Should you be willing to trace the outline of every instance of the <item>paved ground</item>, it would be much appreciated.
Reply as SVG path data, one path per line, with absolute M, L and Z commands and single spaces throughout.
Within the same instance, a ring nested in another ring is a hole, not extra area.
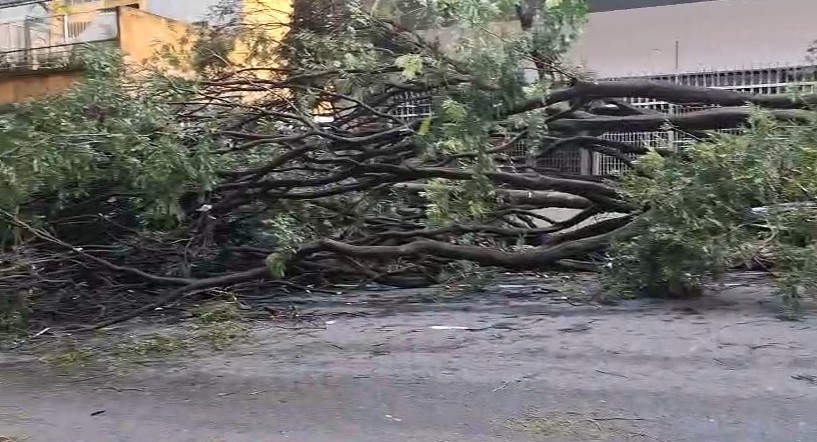
M 720 294 L 687 303 L 633 301 L 607 307 L 585 303 L 581 292 L 592 285 L 579 280 L 566 285 L 546 280 L 530 284 L 506 284 L 474 299 L 441 300 L 433 294 L 412 291 L 372 292 L 339 296 L 333 301 L 305 302 L 299 308 L 328 315 L 342 311 L 356 315 L 322 316 L 319 328 L 265 323 L 257 325 L 251 341 L 222 352 L 205 352 L 161 358 L 124 374 L 96 369 L 64 373 L 12 353 L 0 357 L 0 434 L 46 442 L 103 441 L 252 441 L 469 442 L 492 441 L 746 441 L 817 442 L 817 321 L 785 322 L 777 320 L 764 286 L 744 275 Z

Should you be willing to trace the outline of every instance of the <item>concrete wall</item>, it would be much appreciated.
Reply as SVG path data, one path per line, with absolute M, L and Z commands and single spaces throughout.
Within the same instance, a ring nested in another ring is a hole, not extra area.
M 193 23 L 203 21 L 207 19 L 213 7 L 220 3 L 220 0 L 150 0 L 147 4 L 145 8 L 148 12 L 161 16 L 189 23 Z
M 47 10 L 56 11 L 66 10 L 70 12 L 76 12 L 127 5 L 138 4 L 139 8 L 145 11 L 169 18 L 190 23 L 204 20 L 212 7 L 222 0 L 98 0 L 100 1 L 67 6 L 62 6 L 62 2 L 58 0 L 52 2 L 45 7 L 38 4 L 12 7 L 0 9 L 0 22 L 23 19 L 28 16 L 43 16 L 52 14 Z
M 142 10 L 126 7 L 120 7 L 118 16 L 119 38 L 120 48 L 125 52 L 128 62 L 135 66 L 151 60 L 164 44 L 177 44 L 190 29 L 186 24 L 153 15 Z M 82 80 L 82 72 L 59 72 L 43 70 L 3 75 L 0 79 L 0 103 L 20 102 L 44 96 L 61 93 Z
M 202 0 L 147 0 L 146 9 L 150 13 L 186 23 L 208 21 L 216 25 L 221 22 L 213 23 L 216 19 L 213 15 L 213 11 L 218 11 L 218 6 L 234 2 L 237 16 L 231 16 L 235 21 L 248 30 L 264 32 L 271 41 L 280 41 L 288 31 L 291 18 L 292 8 L 292 0 L 225 0 Z M 230 58 L 236 63 L 241 64 L 245 62 L 250 49 L 239 42 Z M 225 17 L 219 17 L 223 22 Z
M 26 18 L 27 17 L 43 17 L 49 15 L 48 8 L 38 4 L 28 5 L 18 6 L 0 9 L 0 22 L 18 21 Z
M 272 42 L 278 42 L 282 40 L 290 29 L 289 25 L 291 21 L 292 7 L 292 0 L 240 0 L 242 8 L 241 22 L 250 39 L 253 40 L 255 35 L 263 34 Z M 255 51 L 243 44 L 238 44 L 232 57 L 233 61 L 240 64 L 244 63 L 250 65 L 260 64 L 266 67 L 270 66 L 267 60 L 247 60 L 248 56 Z
M 817 0 L 717 0 L 683 4 L 592 13 L 583 36 L 571 52 L 571 59 L 582 64 L 602 77 L 699 71 L 703 70 L 736 69 L 753 65 L 796 64 L 804 62 L 806 48 L 817 38 Z
M 263 26 L 265 30 L 274 41 L 280 40 L 288 31 L 291 19 L 291 15 L 293 11 L 292 0 L 242 0 L 242 5 L 243 23 L 249 26 Z
M 250 23 L 262 21 L 269 22 L 273 19 L 280 21 L 285 19 L 288 24 L 288 16 L 292 11 L 291 0 L 149 0 L 144 9 L 154 14 L 189 23 L 208 21 L 213 18 L 212 13 L 215 8 L 221 5 L 226 1 L 227 3 L 234 2 L 245 23 Z
M 638 8 L 662 6 L 709 1 L 717 1 L 715 0 L 589 0 L 590 12 L 598 12 L 614 10 L 633 9 Z
M 590 0 L 592 11 L 582 35 L 567 55 L 570 60 L 585 67 L 603 77 L 664 74 L 713 70 L 749 68 L 753 65 L 767 67 L 778 63 L 793 65 L 805 63 L 806 49 L 817 39 L 817 0 Z M 439 38 L 443 48 L 450 46 L 458 36 L 467 35 L 468 29 L 444 29 L 425 32 L 428 37 Z M 494 23 L 492 31 L 501 33 L 519 32 L 518 22 Z
M 186 23 L 171 18 L 194 20 L 204 19 L 211 6 L 220 0 L 105 0 L 73 7 L 70 12 L 92 11 L 102 6 L 109 7 L 117 5 L 138 3 L 141 9 L 122 7 L 118 8 L 119 43 L 129 62 L 135 66 L 156 59 L 156 55 L 166 45 L 174 46 L 177 51 L 189 50 L 194 41 L 191 27 Z M 0 76 L 0 103 L 13 103 L 62 92 L 83 79 L 80 72 L 71 73 L 48 71 L 32 71 L 25 74 Z M 262 26 L 273 40 L 279 40 L 287 32 L 291 5 L 290 0 L 241 0 L 242 18 L 247 25 L 257 27 Z M 233 59 L 239 63 L 246 56 L 247 48 L 238 48 Z M 14 14 L 27 12 L 21 9 L 16 9 L 0 16 L 9 20 Z
M 87 12 L 88 11 L 95 11 L 101 9 L 109 9 L 121 6 L 131 6 L 135 5 L 139 8 L 144 8 L 148 0 L 99 0 L 85 3 L 71 4 L 67 4 L 63 1 L 59 0 L 55 0 L 50 3 L 50 7 L 54 14 Z
M 0 104 L 5 104 L 23 102 L 31 99 L 45 96 L 58 94 L 63 92 L 82 79 L 81 73 L 75 72 L 55 72 L 36 72 L 22 76 L 11 76 L 0 78 Z
M 187 24 L 156 15 L 137 9 L 125 7 L 120 7 L 119 12 L 120 47 L 127 56 L 129 62 L 143 63 L 152 59 L 164 45 L 178 46 L 186 41 L 192 29 Z

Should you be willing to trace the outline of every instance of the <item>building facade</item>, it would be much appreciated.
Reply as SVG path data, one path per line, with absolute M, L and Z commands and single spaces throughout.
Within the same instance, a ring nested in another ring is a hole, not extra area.
M 32 17 L 44 17 L 58 11 L 74 13 L 93 10 L 106 9 L 121 6 L 128 6 L 163 17 L 189 23 L 206 20 L 211 10 L 222 0 L 60 0 L 54 1 L 32 0 L 0 0 L 0 21 L 5 22 L 19 20 Z
M 814 61 L 810 59 L 809 49 L 817 38 L 814 19 L 817 15 L 817 0 L 589 0 L 590 12 L 584 32 L 566 56 L 568 62 L 582 67 L 599 80 L 643 79 L 764 94 L 783 94 L 795 91 L 809 93 L 815 91 Z M 620 162 L 611 158 L 572 150 L 552 153 L 540 163 L 568 173 L 606 175 L 617 173 L 623 167 Z M 610 133 L 603 136 L 621 141 L 652 146 L 683 147 L 694 140 L 690 135 L 674 131 L 647 133 Z M 636 99 L 631 101 L 635 106 L 671 114 L 701 110 L 702 106 L 676 106 L 662 102 Z M 431 37 L 439 39 L 442 47 L 452 44 L 467 30 L 457 29 L 435 30 Z M 514 32 L 520 25 L 514 21 L 495 23 L 497 33 Z M 425 106 L 405 106 L 404 113 L 413 114 Z M 516 154 L 521 154 L 528 149 L 521 144 Z
M 583 35 L 571 52 L 571 59 L 602 78 L 619 77 L 648 76 L 706 71 L 728 71 L 780 65 L 796 66 L 806 63 L 807 50 L 817 37 L 814 19 L 817 15 L 817 1 L 811 0 L 591 0 L 591 13 Z
M 215 9 L 223 0 L 64 0 L 42 1 L 20 0 L 0 0 L 0 104 L 18 102 L 63 91 L 83 77 L 66 62 L 80 46 L 88 44 L 113 46 L 123 50 L 129 63 L 139 64 L 151 59 L 162 46 L 178 44 L 194 36 L 193 24 L 217 16 Z M 236 7 L 230 20 L 253 25 L 277 21 L 286 23 L 290 8 L 290 0 L 232 0 Z M 279 38 L 286 31 L 279 27 L 273 32 L 272 38 Z M 237 47 L 236 52 L 240 57 L 242 49 Z
M 816 84 L 814 61 L 809 51 L 817 37 L 812 17 L 817 17 L 817 0 L 596 0 L 583 36 L 569 54 L 570 60 L 584 67 L 598 78 L 610 80 L 643 79 L 761 94 L 814 93 Z M 696 138 L 677 130 L 644 133 L 607 133 L 604 137 L 624 142 L 656 147 L 684 148 Z M 623 167 L 620 161 L 597 154 L 584 156 L 583 162 L 575 155 L 569 159 L 565 153 L 549 161 L 555 166 L 600 175 L 617 174 Z M 634 106 L 675 115 L 704 109 L 697 105 L 678 106 L 658 101 L 636 99 L 631 101 Z

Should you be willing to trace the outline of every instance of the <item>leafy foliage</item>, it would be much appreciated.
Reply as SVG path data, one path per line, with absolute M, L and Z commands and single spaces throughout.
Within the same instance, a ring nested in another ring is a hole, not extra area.
M 629 173 L 619 183 L 629 200 L 645 209 L 640 228 L 633 237 L 618 242 L 612 249 L 605 277 L 612 289 L 624 294 L 646 294 L 656 296 L 683 296 L 699 293 L 703 284 L 716 278 L 724 271 L 762 253 L 771 253 L 784 299 L 792 303 L 807 293 L 813 295 L 816 281 L 817 219 L 812 203 L 817 192 L 817 120 L 797 125 L 780 125 L 758 109 L 743 135 L 720 135 L 712 141 L 698 143 L 676 156 L 664 159 L 652 153 L 639 161 L 643 174 Z M 768 207 L 767 215 L 759 221 L 750 216 L 751 208 Z
M 384 1 L 370 14 L 353 2 L 330 2 L 318 4 L 305 0 L 295 3 L 293 28 L 287 37 L 283 51 L 295 73 L 305 77 L 304 84 L 295 91 L 300 114 L 311 114 L 323 93 L 343 93 L 355 98 L 376 96 L 396 83 L 417 89 L 416 99 L 429 101 L 433 116 L 401 121 L 414 135 L 415 142 L 423 148 L 424 160 L 458 157 L 450 166 L 474 173 L 472 180 L 427 179 L 420 195 L 425 200 L 424 221 L 439 227 L 484 220 L 499 204 L 493 185 L 487 174 L 498 169 L 490 151 L 501 140 L 510 138 L 506 127 L 497 124 L 498 114 L 562 81 L 560 57 L 581 30 L 588 9 L 585 0 L 544 1 L 527 2 L 534 8 L 535 21 L 526 32 L 497 31 L 493 23 L 516 19 L 516 2 L 460 0 Z M 520 123 L 535 143 L 544 132 L 542 114 Z M 266 262 L 275 275 L 282 275 L 289 252 L 277 251 Z M 547 60 L 533 88 L 528 77 L 537 56 Z M 426 44 L 420 34 L 432 37 L 441 33 L 448 37 L 447 48 Z M 384 204 L 384 195 L 376 193 L 363 197 L 362 207 Z M 398 106 L 406 97 L 397 94 L 383 107 Z M 299 214 L 298 219 L 310 222 L 311 216 Z M 325 19 L 315 20 L 315 7 Z M 339 220 L 334 220 L 336 230 L 341 228 Z M 452 28 L 467 32 L 451 32 Z
M 284 215 L 279 215 L 274 218 L 269 220 L 265 220 L 264 223 L 268 228 L 267 234 L 271 236 L 276 250 L 266 258 L 266 264 L 271 274 L 277 278 L 283 278 L 286 273 L 286 267 L 290 258 L 294 255 L 300 245 L 306 241 L 308 234 L 305 229 L 298 225 L 298 221 L 290 216 Z
M 450 279 L 482 286 L 490 268 L 526 270 L 561 264 L 587 267 L 578 260 L 604 248 L 633 217 L 633 204 L 649 209 L 633 229 L 636 239 L 615 244 L 607 278 L 628 292 L 687 294 L 760 247 L 774 252 L 782 289 L 792 300 L 801 295 L 811 272 L 813 222 L 810 214 L 772 209 L 763 223 L 744 219 L 748 207 L 810 200 L 815 186 L 814 122 L 794 128 L 781 126 L 763 113 L 755 115 L 748 135 L 705 142 L 676 158 L 647 157 L 620 183 L 607 183 L 550 169 L 544 160 L 557 149 L 596 149 L 606 155 L 641 152 L 641 147 L 587 135 L 607 129 L 633 111 L 623 104 L 597 105 L 606 98 L 639 98 L 645 91 L 637 83 L 587 84 L 560 59 L 582 25 L 588 8 L 584 0 L 421 0 L 402 2 L 420 7 L 426 29 L 404 28 L 404 16 L 389 17 L 395 5 L 382 1 L 386 14 L 364 12 L 359 2 L 296 0 L 291 31 L 279 46 L 272 38 L 280 24 L 237 20 L 236 2 L 224 1 L 225 9 L 167 60 L 175 71 L 137 81 L 125 73 L 117 54 L 95 53 L 84 61 L 89 78 L 65 95 L 26 104 L 1 118 L 0 207 L 5 220 L 30 236 L 3 250 L 2 293 L 30 292 L 34 322 L 55 311 L 77 317 L 94 315 L 100 328 L 220 286 L 239 296 L 286 286 L 322 286 L 340 281 L 369 281 L 403 287 L 425 286 Z M 746 116 L 734 108 L 725 115 L 697 115 L 697 128 L 739 124 Z M 803 100 L 772 111 L 774 118 L 803 121 Z M 557 222 L 540 213 L 543 208 L 582 209 L 575 217 Z M 645 115 L 642 124 L 660 130 L 664 117 Z M 596 216 L 624 211 L 629 216 L 600 222 Z M 497 26 L 513 15 L 520 26 Z M 684 103 L 685 90 L 665 99 Z M 234 337 L 232 331 L 213 340 Z
M 126 80 L 121 56 L 118 52 L 88 47 L 84 53 L 83 62 L 87 78 L 78 86 L 61 95 L 21 105 L 11 113 L 0 117 L 0 207 L 11 212 L 25 211 L 34 198 L 52 194 L 56 201 L 48 210 L 58 209 L 76 198 L 89 196 L 102 189 L 131 200 L 141 207 L 146 218 L 172 218 L 179 215 L 178 198 L 186 190 L 208 189 L 213 179 L 213 167 L 209 154 L 210 142 L 205 131 L 199 131 L 193 141 L 160 91 L 154 90 L 150 82 L 134 84 Z M 32 217 L 46 216 L 50 213 L 41 207 L 29 206 Z
M 0 338 L 11 337 L 23 334 L 26 329 L 26 320 L 23 314 L 18 310 L 12 309 L 0 308 Z

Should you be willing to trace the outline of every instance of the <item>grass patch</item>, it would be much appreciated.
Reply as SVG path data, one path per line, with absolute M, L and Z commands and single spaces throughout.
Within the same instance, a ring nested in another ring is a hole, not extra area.
M 41 361 L 60 368 L 78 368 L 105 361 L 106 366 L 126 369 L 129 364 L 138 364 L 147 359 L 168 358 L 199 349 L 222 351 L 250 336 L 250 329 L 243 321 L 238 304 L 234 301 L 209 303 L 194 310 L 192 322 L 166 332 L 127 336 L 116 335 L 104 336 L 86 340 L 81 345 L 75 340 L 70 340 L 67 344 L 62 343 L 56 352 L 42 357 Z
M 239 322 L 243 320 L 237 301 L 231 299 L 230 301 L 212 302 L 199 307 L 193 310 L 192 314 L 196 322 L 203 325 L 224 323 L 231 322 Z
M 590 414 L 585 414 L 577 412 L 564 412 L 560 413 L 531 414 L 522 418 L 510 420 L 510 425 L 513 429 L 524 431 L 539 438 L 568 438 L 586 441 L 602 441 L 615 439 L 636 440 L 647 440 L 651 438 L 641 431 L 635 423 L 645 419 L 635 418 L 613 417 L 601 417 Z
M 27 322 L 24 315 L 17 310 L 2 310 L 0 313 L 0 338 L 14 338 L 22 336 L 27 332 Z
M 75 341 L 71 341 L 55 352 L 42 357 L 40 361 L 62 369 L 75 369 L 105 362 L 106 366 L 126 369 L 128 364 L 137 364 L 151 358 L 169 358 L 198 349 L 206 348 L 217 351 L 222 351 L 249 337 L 250 331 L 244 324 L 233 322 L 223 322 L 205 325 L 197 325 L 194 330 L 172 334 L 154 334 L 122 338 L 112 341 L 101 340 L 95 344 L 79 345 Z
M 124 342 L 115 345 L 112 352 L 114 356 L 125 357 L 142 357 L 168 355 L 174 354 L 190 348 L 191 344 L 185 337 L 176 335 L 159 335 L 157 334 L 144 337 L 132 338 Z
M 250 334 L 250 329 L 241 323 L 231 322 L 226 323 L 221 323 L 217 325 L 209 325 L 200 328 L 197 336 L 204 340 L 214 350 L 224 350 L 240 341 L 248 339 Z
M 131 337 L 112 343 L 103 340 L 95 344 L 79 344 L 73 340 L 61 345 L 55 352 L 48 354 L 39 359 L 44 363 L 66 370 L 85 368 L 91 366 L 100 366 L 104 362 L 106 367 L 117 367 L 126 362 L 136 362 L 140 359 L 149 357 L 170 356 L 182 352 L 192 346 L 184 336 L 176 335 L 163 335 L 155 334 L 141 337 Z
M 197 308 L 192 311 L 193 316 L 197 324 L 196 329 L 195 339 L 200 339 L 207 343 L 213 350 L 223 350 L 236 343 L 249 337 L 250 330 L 243 322 L 245 318 L 241 315 L 241 308 L 235 298 L 229 300 L 212 302 Z
M 91 347 L 81 346 L 71 343 L 65 348 L 58 352 L 44 356 L 41 360 L 46 363 L 62 369 L 72 369 L 84 367 L 89 365 L 98 359 L 100 355 L 100 350 Z

